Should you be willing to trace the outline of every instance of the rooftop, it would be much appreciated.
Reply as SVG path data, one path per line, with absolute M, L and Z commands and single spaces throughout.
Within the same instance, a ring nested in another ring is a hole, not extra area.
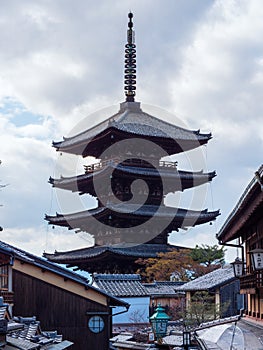
M 200 147 L 200 144 L 207 143 L 211 136 L 211 134 L 202 134 L 198 131 L 193 131 L 177 126 L 162 120 L 142 111 L 139 102 L 125 102 L 120 104 L 120 108 L 119 112 L 111 116 L 102 122 L 87 130 L 75 136 L 68 138 L 64 138 L 64 140 L 60 142 L 54 142 L 52 145 L 61 151 L 68 151 L 81 144 L 86 144 L 92 140 L 95 140 L 97 136 L 102 134 L 108 129 L 116 130 L 122 132 L 139 136 L 144 136 L 174 140 L 179 141 L 189 141 L 195 144 L 195 146 L 190 148 Z
M 62 177 L 59 179 L 54 179 L 50 177 L 49 182 L 55 187 L 72 190 L 74 192 L 79 191 L 84 193 L 88 192 L 87 183 L 91 182 L 93 186 L 93 180 L 94 176 L 106 176 L 114 171 L 118 171 L 120 175 L 124 174 L 128 174 L 132 177 L 133 176 L 149 177 L 156 178 L 162 177 L 167 179 L 167 181 L 173 181 L 173 188 L 181 191 L 186 188 L 201 185 L 213 179 L 216 175 L 215 172 L 204 173 L 203 171 L 193 172 L 183 171 L 177 170 L 174 166 L 169 167 L 167 166 L 158 168 L 137 166 L 128 166 L 119 164 L 117 163 L 109 162 L 104 166 L 99 164 L 94 170 L 78 176 L 70 177 Z M 88 167 L 92 169 L 92 166 Z
M 96 286 L 101 289 L 108 293 L 118 297 L 130 297 L 147 296 L 148 294 L 147 290 L 142 284 L 140 275 L 136 274 L 93 274 L 94 280 Z
M 154 296 L 174 296 L 178 294 L 178 290 L 177 292 L 178 287 L 179 287 L 186 283 L 184 282 L 168 281 L 156 281 L 152 283 L 143 283 L 143 285 L 146 289 L 149 295 Z
M 58 349 L 56 350 L 69 348 L 73 343 L 66 340 L 62 340 L 62 335 L 57 334 L 57 331 L 51 331 L 45 332 L 41 331 L 40 322 L 36 321 L 36 317 L 16 317 L 9 323 L 24 327 L 14 330 L 8 331 L 6 339 L 8 345 L 3 348 L 10 349 L 20 349 L 24 350 L 29 349 L 51 349 L 49 350 Z
M 216 219 L 219 214 L 219 211 L 213 211 L 209 212 L 207 209 L 198 211 L 199 210 L 191 210 L 161 205 L 160 206 L 154 205 L 128 204 L 122 202 L 118 204 L 107 203 L 107 207 L 100 207 L 70 214 L 58 214 L 55 216 L 46 215 L 45 219 L 51 224 L 74 228 L 79 228 L 92 234 L 95 234 L 98 230 L 98 221 L 100 222 L 103 227 L 104 225 L 104 220 L 108 221 L 109 217 L 113 218 L 123 219 L 128 226 L 130 222 L 126 222 L 127 215 L 131 216 L 139 222 L 136 224 L 140 224 L 142 219 L 151 217 L 152 221 L 163 220 L 169 220 L 167 224 L 171 223 L 173 230 L 176 230 L 182 226 L 187 227 L 192 226 L 208 222 Z M 91 222 L 96 222 L 95 232 L 91 232 L 92 227 Z M 98 220 L 93 219 L 99 216 Z
M 103 294 L 111 299 L 112 305 L 118 305 L 125 306 L 127 304 L 111 295 L 108 294 L 90 285 L 88 279 L 66 268 L 64 268 L 57 264 L 49 261 L 45 258 L 42 258 L 22 250 L 0 241 L 0 252 L 2 252 L 9 255 L 13 258 L 26 262 L 42 269 L 42 270 L 46 270 L 54 273 L 65 278 L 76 282 L 82 285 L 86 288 L 90 288 L 98 292 Z
M 246 220 L 252 216 L 256 211 L 261 210 L 260 205 L 262 208 L 263 200 L 263 165 L 261 165 L 255 175 L 250 182 L 244 191 L 236 205 L 226 220 L 224 224 L 217 235 L 218 241 L 226 242 L 234 239 L 240 236 L 240 231 L 245 224 Z
M 112 254 L 118 256 L 138 257 L 139 258 L 157 257 L 157 253 L 166 252 L 174 250 L 186 249 L 185 247 L 175 246 L 168 244 L 146 244 L 134 245 L 122 244 L 115 246 L 97 246 L 85 248 L 80 249 L 71 251 L 63 252 L 56 252 L 53 254 L 49 254 L 45 253 L 45 256 L 54 261 L 68 260 L 72 262 L 84 259 L 94 258 L 106 254 Z
M 197 278 L 196 279 L 186 283 L 183 285 L 177 288 L 177 290 L 186 291 L 207 291 L 212 290 L 231 281 L 235 279 L 233 268 L 232 266 L 225 266 L 227 267 L 217 269 L 207 274 Z

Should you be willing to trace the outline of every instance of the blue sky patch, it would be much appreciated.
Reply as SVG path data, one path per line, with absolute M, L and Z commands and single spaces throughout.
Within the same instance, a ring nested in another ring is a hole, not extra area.
M 31 124 L 41 124 L 43 120 L 43 116 L 35 114 L 31 112 L 20 102 L 10 97 L 5 97 L 0 103 L 0 114 L 4 115 L 6 117 L 17 127 L 22 127 Z

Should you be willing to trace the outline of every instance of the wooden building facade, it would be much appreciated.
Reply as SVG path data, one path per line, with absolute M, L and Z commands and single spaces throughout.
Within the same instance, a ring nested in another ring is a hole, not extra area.
M 164 308 L 166 313 L 170 315 L 174 319 L 179 318 L 183 311 L 185 307 L 185 293 L 182 291 L 177 291 L 177 288 L 185 284 L 185 282 L 171 281 L 155 281 L 151 283 L 143 283 L 143 284 L 147 291 L 150 297 L 150 316 L 155 313 L 156 307 L 160 304 Z
M 186 308 L 191 308 L 191 302 L 194 300 L 197 304 L 196 293 L 205 292 L 204 297 L 205 302 L 211 305 L 215 312 L 214 315 L 207 315 L 210 317 L 223 318 L 233 316 L 239 314 L 240 307 L 239 292 L 239 280 L 234 276 L 234 272 L 232 266 L 226 266 L 226 267 L 217 269 L 209 273 L 199 277 L 192 281 L 188 282 L 181 286 L 176 289 L 186 292 Z M 201 298 L 199 301 L 201 302 Z
M 247 304 L 245 310 L 246 315 L 254 320 L 263 322 L 263 281 L 262 268 L 259 270 L 254 270 L 252 262 L 252 254 L 254 250 L 259 251 L 263 249 L 263 166 L 262 164 L 250 182 L 240 198 L 236 206 L 227 219 L 217 236 L 220 244 L 233 246 L 241 248 L 242 254 L 242 260 L 244 264 L 242 274 L 239 278 L 240 280 L 240 293 L 247 295 Z M 259 254 L 258 258 L 261 259 L 263 257 Z
M 50 330 L 55 329 L 67 339 L 73 342 L 72 349 L 81 350 L 86 349 L 88 344 L 90 349 L 108 349 L 112 328 L 112 318 L 115 307 L 123 307 L 121 312 L 125 312 L 129 309 L 129 304 L 90 285 L 86 278 L 50 262 L 18 249 L 4 243 L 0 242 L 1 259 L 8 267 L 8 275 L 4 278 L 8 278 L 9 288 L 9 294 L 13 296 L 12 302 L 10 299 L 5 299 L 5 290 L 1 286 L 1 291 L 5 302 L 11 302 L 10 307 L 10 311 L 17 316 L 35 316 L 40 320 L 44 329 Z

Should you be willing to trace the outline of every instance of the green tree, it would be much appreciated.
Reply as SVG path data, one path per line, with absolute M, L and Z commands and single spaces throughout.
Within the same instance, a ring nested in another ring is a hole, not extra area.
M 187 327 L 193 328 L 197 327 L 202 323 L 211 321 L 222 317 L 222 316 L 229 306 L 229 302 L 225 303 L 220 306 L 215 303 L 215 296 L 207 291 L 197 291 L 192 295 L 190 304 L 185 309 L 183 316 L 184 322 Z
M 216 245 L 211 246 L 203 244 L 200 246 L 196 245 L 196 246 L 190 253 L 191 258 L 196 262 L 208 268 L 212 271 L 212 270 L 221 266 L 224 265 L 225 261 L 224 259 L 225 253 L 225 249 L 224 247 L 220 247 Z

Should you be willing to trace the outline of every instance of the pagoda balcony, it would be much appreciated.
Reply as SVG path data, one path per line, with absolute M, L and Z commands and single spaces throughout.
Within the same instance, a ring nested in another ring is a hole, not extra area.
M 244 275 L 239 277 L 240 283 L 240 290 L 241 294 L 255 294 L 256 292 L 256 290 L 262 290 L 263 292 L 263 273 L 261 272 L 256 272 L 252 273 L 248 273 Z
M 111 158 L 113 159 L 106 160 L 96 163 L 89 165 L 84 165 L 85 173 L 89 173 L 98 170 L 100 170 L 110 165 L 116 165 L 116 166 L 121 163 L 124 165 L 127 165 L 137 167 L 148 167 L 152 168 L 154 166 L 159 168 L 162 167 L 169 168 L 173 168 L 177 169 L 177 166 L 178 162 L 174 162 L 157 160 L 150 158 L 148 158 L 148 162 L 147 163 L 147 158 L 141 159 L 126 159 L 123 161 L 119 158 Z
M 0 297 L 4 297 L 3 298 L 4 303 L 11 304 L 15 303 L 14 302 L 14 294 L 13 292 L 1 289 L 0 290 Z

